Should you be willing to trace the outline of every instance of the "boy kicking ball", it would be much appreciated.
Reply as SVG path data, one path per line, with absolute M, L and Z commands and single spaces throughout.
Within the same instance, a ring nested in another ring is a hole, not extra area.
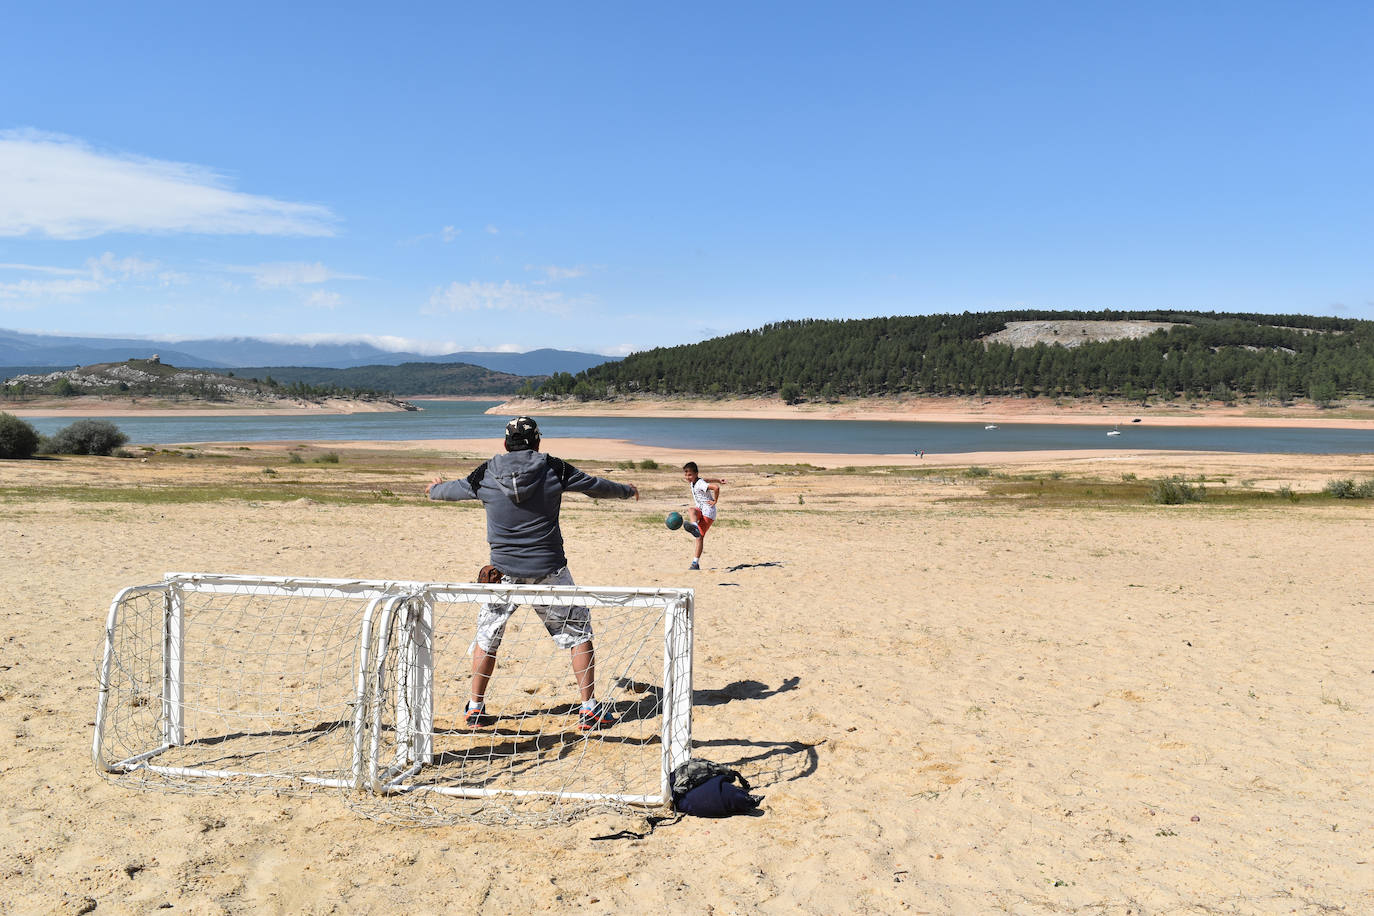
M 720 492 L 720 485 L 726 483 L 725 478 L 705 478 L 700 476 L 697 464 L 689 461 L 683 466 L 684 478 L 690 486 L 694 504 L 688 511 L 688 517 L 682 528 L 695 538 L 695 554 L 689 569 L 700 570 L 699 562 L 703 551 L 705 535 L 715 521 L 717 514 L 716 508 Z

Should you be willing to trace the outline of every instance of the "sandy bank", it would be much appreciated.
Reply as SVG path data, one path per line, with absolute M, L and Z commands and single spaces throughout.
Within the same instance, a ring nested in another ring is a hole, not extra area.
M 828 404 L 786 405 L 776 398 L 716 400 L 639 399 L 601 402 L 546 402 L 530 399 L 514 399 L 487 411 L 492 414 L 714 418 L 731 418 L 1012 423 L 1038 423 L 1128 426 L 1138 419 L 1144 424 L 1178 426 L 1239 427 L 1306 427 L 1374 429 L 1374 404 L 1359 402 L 1343 408 L 1321 410 L 1310 405 L 1278 406 L 1175 405 L 1143 407 L 1137 403 L 1039 399 L 1003 398 L 939 398 L 865 399 Z

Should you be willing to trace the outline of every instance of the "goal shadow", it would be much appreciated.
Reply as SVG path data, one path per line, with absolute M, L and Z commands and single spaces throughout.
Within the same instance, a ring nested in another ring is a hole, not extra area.
M 761 682 L 753 680 L 738 680 L 718 689 L 693 690 L 691 704 L 695 707 L 715 706 L 724 705 L 737 700 L 763 700 L 797 689 L 800 684 L 800 676 L 787 677 L 777 688 L 771 688 Z M 661 701 L 661 691 L 656 685 L 640 682 L 620 681 L 617 686 L 641 692 L 656 702 Z
M 711 756 L 717 763 L 740 771 L 754 789 L 763 790 L 780 784 L 809 778 L 817 771 L 819 764 L 818 746 L 799 741 L 767 741 L 736 739 L 716 739 L 696 742 L 694 750 L 709 748 L 718 752 L 734 749 L 733 756 Z

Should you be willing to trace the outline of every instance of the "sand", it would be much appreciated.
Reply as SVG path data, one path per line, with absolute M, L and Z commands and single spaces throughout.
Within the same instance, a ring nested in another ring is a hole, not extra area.
M 789 405 L 776 398 L 737 398 L 710 400 L 642 397 L 607 401 L 542 401 L 535 399 L 514 399 L 492 408 L 487 413 L 507 416 L 522 413 L 540 415 L 729 418 L 804 419 L 1110 425 L 1144 424 L 1174 426 L 1359 428 L 1374 430 L 1374 403 L 1357 400 L 1326 408 L 1296 402 L 1283 406 L 1271 403 L 1172 401 L 1154 401 L 1149 405 L 1119 400 L 994 397 L 912 397 L 864 398 L 833 402 L 805 402 Z
M 0 587 L 4 648 L 0 671 L 0 913 L 250 912 L 535 911 L 743 913 L 1353 913 L 1374 911 L 1374 648 L 1368 624 L 1374 611 L 1374 501 L 1208 502 L 1184 506 L 994 498 L 957 468 L 980 462 L 1011 475 L 1052 472 L 1107 481 L 1184 472 L 1241 487 L 1317 491 L 1332 477 L 1374 477 L 1374 456 L 1100 455 L 963 456 L 944 473 L 918 478 L 886 471 L 832 475 L 781 467 L 798 455 L 696 454 L 706 473 L 728 479 L 700 573 L 687 573 L 690 542 L 655 521 L 686 498 L 677 472 L 616 469 L 614 461 L 652 457 L 641 448 L 565 439 L 556 451 L 587 469 L 642 485 L 641 503 L 564 502 L 571 568 L 582 583 L 695 586 L 697 594 L 694 736 L 697 754 L 741 769 L 766 798 L 759 816 L 648 825 L 642 818 L 602 815 L 542 830 L 471 825 L 409 830 L 358 818 L 333 796 L 184 795 L 132 790 L 98 776 L 89 758 L 103 617 L 115 590 L 171 571 L 461 580 L 485 556 L 481 515 L 417 497 L 430 472 L 464 473 L 491 443 L 421 443 L 398 458 L 396 475 L 358 475 L 359 487 L 390 485 L 399 497 L 371 503 L 85 501 L 58 492 L 59 486 L 207 485 L 262 473 L 209 459 L 0 461 Z M 305 466 L 300 475 L 345 474 L 370 451 L 330 442 L 345 455 L 339 467 Z M 828 455 L 819 464 L 860 466 L 865 459 Z M 272 447 L 254 443 L 249 454 L 269 460 Z M 595 841 L 623 829 L 648 836 Z
M 1340 428 L 1374 429 L 1374 402 L 1355 400 L 1324 409 L 1296 401 L 1285 405 L 1243 402 L 1153 401 L 1149 406 L 1119 400 L 994 397 L 894 397 L 786 404 L 776 398 L 691 399 L 643 397 L 610 401 L 546 401 L 514 398 L 487 410 L 490 415 L 511 416 L 522 413 L 535 415 L 854 420 L 1063 424 L 1097 425 L 1142 423 L 1173 426 Z M 266 416 L 296 413 L 339 414 L 396 410 L 391 403 L 330 399 L 322 404 L 302 402 L 271 407 L 258 405 L 165 403 L 88 396 L 76 398 L 17 402 L 0 400 L 0 410 L 22 417 L 245 416 Z M 475 396 L 413 396 L 403 399 L 466 402 L 493 399 Z

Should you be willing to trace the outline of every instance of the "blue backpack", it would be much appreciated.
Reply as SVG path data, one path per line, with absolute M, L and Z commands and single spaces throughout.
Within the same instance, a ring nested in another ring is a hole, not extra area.
M 675 807 L 679 812 L 702 817 L 721 817 L 752 811 L 758 807 L 762 798 L 750 794 L 750 785 L 738 771 L 698 758 L 692 758 L 673 771 L 672 784 Z

